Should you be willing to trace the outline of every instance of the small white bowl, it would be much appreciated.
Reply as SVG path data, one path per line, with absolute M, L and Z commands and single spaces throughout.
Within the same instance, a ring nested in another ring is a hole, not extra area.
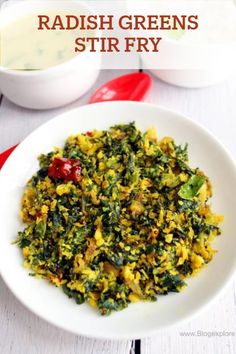
M 198 88 L 212 85 L 222 81 L 236 72 L 236 34 L 235 30 L 236 22 L 236 8 L 233 2 L 229 1 L 212 2 L 210 1 L 197 2 L 192 0 L 185 1 L 143 1 L 127 0 L 127 10 L 130 14 L 135 15 L 139 14 L 148 15 L 175 14 L 179 15 L 183 13 L 190 14 L 196 14 L 198 17 L 198 28 L 193 31 L 183 30 L 181 36 L 181 32 L 142 30 L 137 31 L 131 30 L 132 36 L 142 36 L 146 38 L 156 36 L 161 37 L 158 53 L 152 51 L 151 46 L 149 52 L 142 51 L 140 55 L 142 62 L 142 68 L 149 70 L 157 77 L 164 81 L 174 85 L 190 88 Z
M 32 71 L 23 71 L 11 70 L 0 66 L 0 91 L 10 100 L 16 104 L 27 108 L 36 109 L 50 109 L 65 105 L 79 98 L 89 90 L 95 82 L 98 76 L 100 70 L 101 56 L 99 53 L 95 55 L 89 51 L 89 45 L 86 50 L 73 58 L 63 63 L 44 70 Z M 2 27 L 22 16 L 33 11 L 37 11 L 37 7 L 32 2 L 25 1 L 7 7 L 0 12 L 0 21 Z M 71 11 L 81 9 L 81 3 L 72 2 L 70 6 Z M 40 14 L 44 8 L 47 10 L 54 4 L 45 2 L 44 7 L 40 2 Z M 94 13 L 88 5 L 83 3 L 83 8 L 90 13 Z M 57 6 L 66 6 L 62 2 Z M 95 36 L 99 36 L 98 30 Z M 68 11 L 68 6 L 64 8 Z
M 236 37 L 234 28 L 236 24 L 236 9 L 232 2 L 219 2 L 213 10 L 210 2 L 201 6 L 199 14 L 199 28 L 194 32 L 187 32 L 179 39 L 173 39 L 167 36 L 163 38 L 163 54 L 162 70 L 151 69 L 153 74 L 162 80 L 175 85 L 190 88 L 200 88 L 220 83 L 232 75 L 236 72 L 235 61 L 236 63 Z M 169 58 L 173 59 L 169 68 L 165 68 L 165 61 L 168 62 Z
M 235 73 L 236 73 L 235 60 L 236 62 L 236 43 L 232 43 L 232 46 L 227 44 L 209 45 L 207 49 L 206 46 L 190 45 L 188 49 L 186 49 L 187 44 L 171 40 L 164 39 L 167 51 L 165 57 L 178 58 L 180 64 L 182 53 L 189 53 L 189 61 L 200 60 L 205 61 L 205 64 L 203 63 L 197 68 L 192 67 L 186 63 L 186 69 L 181 63 L 181 68 L 155 69 L 150 69 L 153 75 L 166 82 L 178 86 L 188 88 L 198 88 L 207 87 L 222 82 Z M 145 67 L 149 68 L 151 64 L 148 59 L 148 57 L 144 58 L 142 54 L 141 54 Z

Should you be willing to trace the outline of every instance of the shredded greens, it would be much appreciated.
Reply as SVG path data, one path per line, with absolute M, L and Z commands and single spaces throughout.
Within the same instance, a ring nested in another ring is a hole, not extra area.
M 205 177 L 204 176 L 194 175 L 189 178 L 189 179 L 186 183 L 182 185 L 178 193 L 178 194 L 181 198 L 186 199 L 192 200 L 197 194 L 199 192 L 205 181 Z
M 35 276 L 44 278 L 61 289 L 78 304 L 86 302 L 98 309 L 102 315 L 107 315 L 114 311 L 124 309 L 129 303 L 144 300 L 155 301 L 158 295 L 170 292 L 178 292 L 185 287 L 185 278 L 195 274 L 212 259 L 214 253 L 211 244 L 215 236 L 220 234 L 219 224 L 223 219 L 212 212 L 208 201 L 212 194 L 212 188 L 208 177 L 200 170 L 189 166 L 187 145 L 178 147 L 170 136 L 158 140 L 155 129 L 150 129 L 144 133 L 137 129 L 134 123 L 117 125 L 106 131 L 94 131 L 69 137 L 63 149 L 58 148 L 48 154 L 39 156 L 40 168 L 27 184 L 23 198 L 21 212 L 22 220 L 26 225 L 24 230 L 19 232 L 16 242 L 23 252 L 24 264 Z M 79 165 L 81 169 L 80 175 L 77 180 L 67 180 L 61 178 L 70 172 L 69 162 Z M 56 160 L 58 169 L 59 161 L 64 170 L 56 173 L 61 179 L 48 174 Z

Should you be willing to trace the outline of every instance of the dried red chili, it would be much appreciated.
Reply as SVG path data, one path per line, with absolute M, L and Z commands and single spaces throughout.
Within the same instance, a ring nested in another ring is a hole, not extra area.
M 93 132 L 89 131 L 87 131 L 86 134 L 87 136 L 92 137 L 93 137 Z
M 76 159 L 61 158 L 55 157 L 48 169 L 48 176 L 52 178 L 56 178 L 61 179 L 68 181 L 72 181 L 76 182 L 79 178 L 81 173 L 81 164 L 80 160 Z

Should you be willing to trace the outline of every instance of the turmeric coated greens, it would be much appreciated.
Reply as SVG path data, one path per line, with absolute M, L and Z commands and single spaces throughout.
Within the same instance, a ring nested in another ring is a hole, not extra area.
M 117 125 L 106 131 L 94 131 L 69 137 L 63 149 L 59 149 L 39 157 L 40 168 L 27 184 L 22 201 L 21 216 L 26 228 L 18 234 L 17 243 L 23 252 L 25 266 L 35 275 L 47 279 L 50 283 L 63 288 L 64 292 L 79 304 L 86 302 L 98 309 L 103 316 L 109 314 L 114 310 L 120 310 L 127 307 L 129 303 L 144 300 L 156 301 L 157 295 L 181 291 L 185 285 L 184 279 L 195 274 L 212 259 L 215 252 L 211 246 L 214 237 L 220 234 L 219 224 L 223 219 L 212 212 L 208 201 L 212 194 L 211 184 L 207 176 L 197 168 L 190 168 L 188 161 L 187 145 L 178 147 L 172 138 L 166 137 L 159 140 L 153 128 L 143 133 L 136 128 L 134 122 L 126 125 Z

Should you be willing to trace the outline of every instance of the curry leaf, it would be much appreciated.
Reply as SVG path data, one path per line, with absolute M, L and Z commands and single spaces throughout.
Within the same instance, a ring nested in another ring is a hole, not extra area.
M 46 221 L 45 220 L 41 220 L 37 225 L 36 223 L 35 230 L 39 237 L 43 237 L 45 235 L 47 226 L 46 223 Z
M 200 176 L 194 175 L 190 177 L 190 178 L 186 183 L 182 185 L 178 193 L 178 194 L 181 198 L 190 200 L 194 198 L 197 194 L 204 183 L 205 182 L 205 178 L 204 176 Z

